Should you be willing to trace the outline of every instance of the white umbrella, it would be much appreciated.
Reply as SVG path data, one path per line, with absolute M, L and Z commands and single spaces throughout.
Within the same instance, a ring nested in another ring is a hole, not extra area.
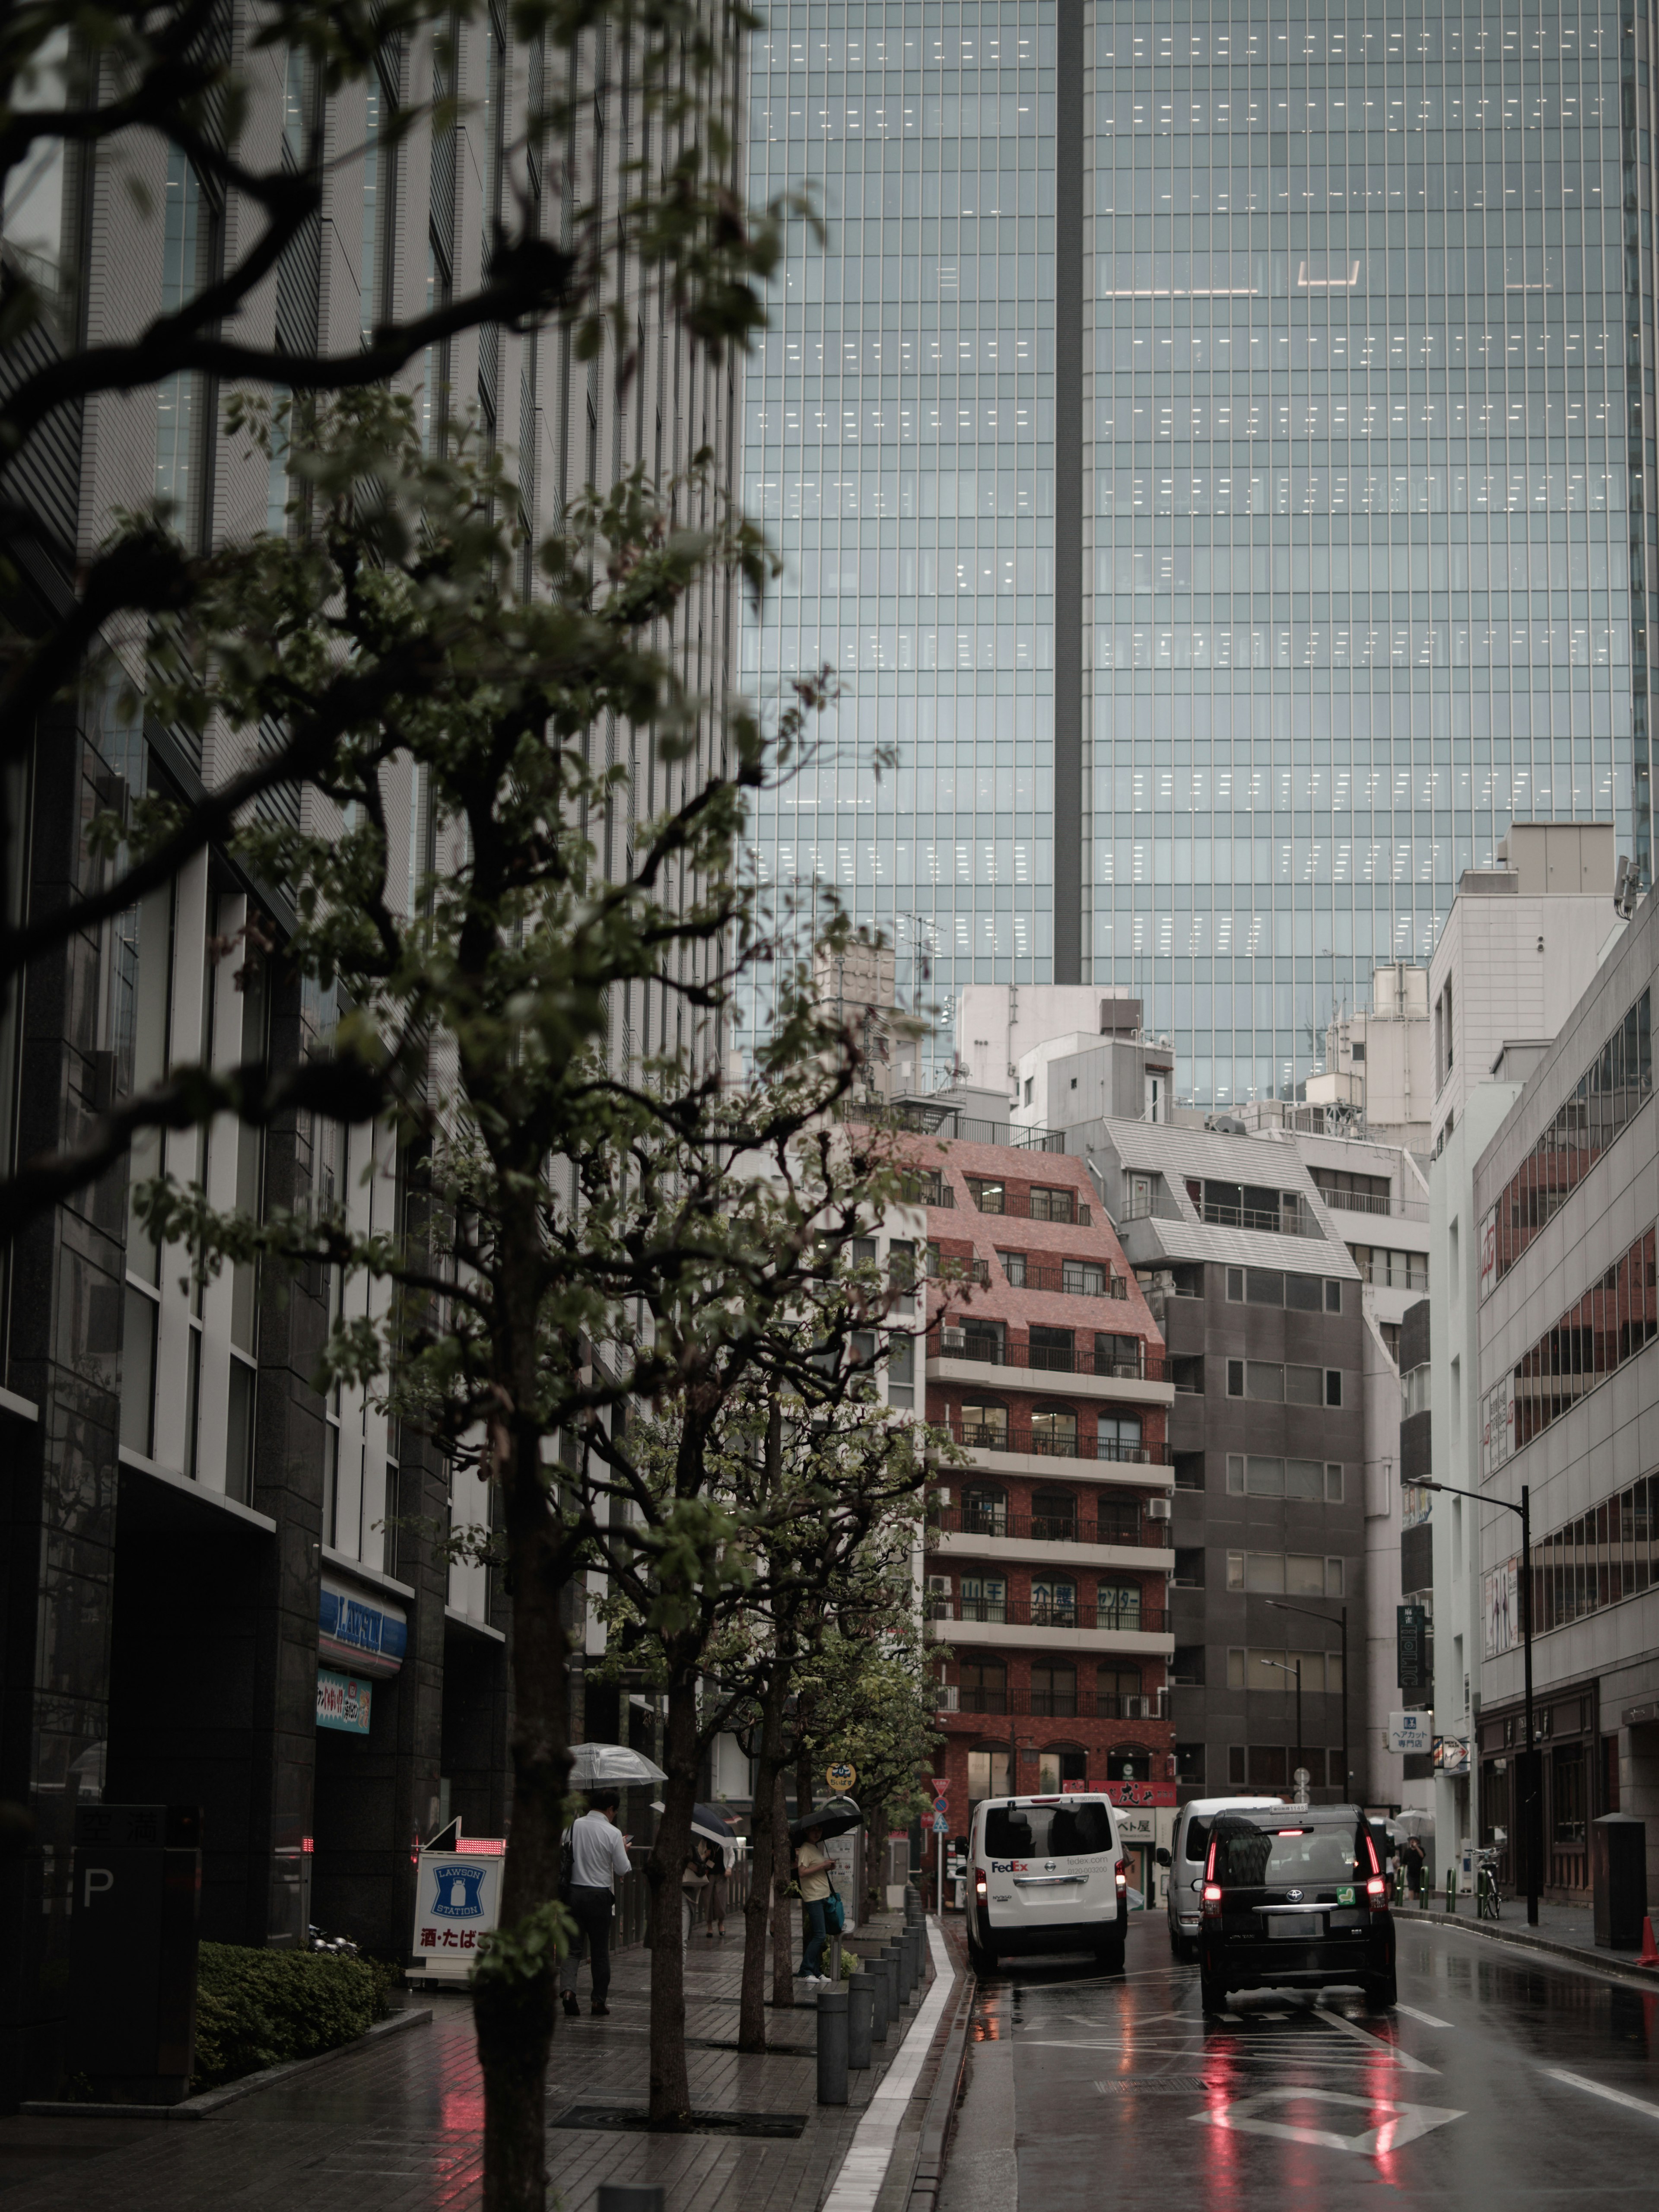
M 666 1781 L 665 1771 L 629 1746 L 586 1741 L 574 1747 L 570 1780 L 574 1786 L 583 1789 L 607 1784 L 622 1786 Z

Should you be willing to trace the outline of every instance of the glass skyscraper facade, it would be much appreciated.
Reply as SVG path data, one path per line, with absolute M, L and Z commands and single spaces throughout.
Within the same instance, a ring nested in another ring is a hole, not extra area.
M 1366 1003 L 1374 963 L 1427 960 L 1462 868 L 1487 865 L 1511 818 L 1607 818 L 1650 876 L 1646 618 L 1655 526 L 1650 18 L 1627 8 L 1322 11 L 1193 5 L 834 6 L 778 9 L 753 50 L 751 187 L 814 183 L 830 223 L 830 246 L 792 249 L 774 329 L 748 382 L 744 490 L 786 550 L 790 579 L 743 640 L 751 685 L 830 662 L 846 687 L 819 768 L 756 820 L 761 862 L 781 887 L 830 881 L 908 957 L 929 946 L 936 1000 L 969 981 L 1091 981 L 1138 992 L 1178 1048 L 1177 1097 L 1217 1105 L 1288 1093 L 1319 1060 L 1331 1012 Z

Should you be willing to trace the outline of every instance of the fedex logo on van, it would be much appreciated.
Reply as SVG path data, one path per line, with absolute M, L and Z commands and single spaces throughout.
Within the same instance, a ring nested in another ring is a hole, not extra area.
M 1017 1874 L 1029 1871 L 1029 1863 L 1018 1861 L 1000 1861 L 993 1859 L 989 1863 L 992 1872 Z

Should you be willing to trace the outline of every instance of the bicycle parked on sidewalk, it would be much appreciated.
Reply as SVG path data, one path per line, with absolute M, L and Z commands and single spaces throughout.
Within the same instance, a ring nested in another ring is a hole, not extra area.
M 1501 1854 L 1501 1844 L 1480 1848 L 1476 1853 L 1476 1891 L 1477 1918 L 1496 1921 L 1500 1918 L 1500 1897 L 1497 1873 L 1497 1863 Z

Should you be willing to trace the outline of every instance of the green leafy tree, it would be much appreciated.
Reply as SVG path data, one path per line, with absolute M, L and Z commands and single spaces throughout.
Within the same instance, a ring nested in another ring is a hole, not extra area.
M 545 2191 L 544 2093 L 565 1915 L 556 1899 L 567 1773 L 568 1656 L 560 1593 L 602 1550 L 592 1485 L 560 1463 L 558 1438 L 606 1439 L 635 1402 L 701 1408 L 775 1315 L 809 1304 L 841 1186 L 820 1163 L 847 1152 L 830 1119 L 858 1073 L 857 1054 L 785 973 L 775 986 L 775 1036 L 748 1081 L 730 1081 L 721 1050 L 734 989 L 771 949 L 741 856 L 748 794 L 799 755 L 819 693 L 807 683 L 770 733 L 742 711 L 689 693 L 668 636 L 690 595 L 712 577 L 760 581 L 763 549 L 699 470 L 660 501 L 636 478 L 579 507 L 538 554 L 543 591 L 526 601 L 511 589 L 519 549 L 495 457 L 427 452 L 405 400 L 368 392 L 346 395 L 295 441 L 311 512 L 306 535 L 228 549 L 204 568 L 190 613 L 175 625 L 147 693 L 151 710 L 176 720 L 220 711 L 240 726 L 309 711 L 337 721 L 327 789 L 349 826 L 336 836 L 245 822 L 235 842 L 250 866 L 289 886 L 299 924 L 289 956 L 343 1000 L 333 1065 L 391 1101 L 405 1139 L 427 1149 L 422 1235 L 361 1237 L 328 1214 L 255 1221 L 212 1212 L 200 1190 L 158 1177 L 137 1194 L 150 1233 L 191 1247 L 199 1268 L 264 1254 L 273 1266 L 328 1266 L 384 1285 L 389 1304 L 334 1331 L 319 1375 L 382 1389 L 401 1420 L 494 1485 L 512 1614 L 514 1818 L 500 1929 L 476 1979 L 475 2012 L 485 2086 L 485 2206 L 541 2209 Z M 678 794 L 665 814 L 635 823 L 629 866 L 606 880 L 585 826 L 628 799 L 626 771 L 594 764 L 591 732 L 606 719 L 644 732 Z M 395 754 L 419 769 L 449 858 L 405 915 L 386 895 L 392 856 L 380 779 Z M 611 1050 L 610 994 L 647 983 L 667 995 L 683 1043 L 647 1061 L 616 1065 Z M 665 1526 L 656 1571 L 672 1578 L 708 1492 L 702 1482 Z M 157 812 L 140 833 L 164 842 L 170 824 Z M 234 1078 L 208 1105 L 237 1104 Z

